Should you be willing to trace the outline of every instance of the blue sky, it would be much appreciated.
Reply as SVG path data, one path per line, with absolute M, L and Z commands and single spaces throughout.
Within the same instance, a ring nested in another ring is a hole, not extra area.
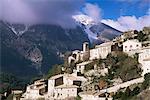
M 142 30 L 144 26 L 145 27 L 150 27 L 150 0 L 86 0 L 85 8 L 84 6 L 83 9 L 85 9 L 80 11 L 84 13 L 82 14 L 85 14 L 93 18 L 99 19 L 101 22 L 106 24 L 121 31 L 136 30 Z
M 121 16 L 133 16 L 133 15 L 137 17 L 139 17 L 145 15 L 148 11 L 148 10 L 150 7 L 150 0 L 86 0 L 86 2 L 94 4 L 97 4 L 102 10 L 102 18 L 107 19 L 111 19 L 115 20 Z

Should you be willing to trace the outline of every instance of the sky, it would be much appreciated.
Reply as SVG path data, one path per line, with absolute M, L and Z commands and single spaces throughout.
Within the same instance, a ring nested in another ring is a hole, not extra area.
M 143 30 L 141 29 L 145 26 L 150 26 L 150 0 L 87 0 L 85 1 L 96 6 L 98 6 L 101 11 L 100 15 L 101 21 L 102 22 L 111 26 L 121 31 L 125 31 L 137 29 L 135 30 Z
M 121 16 L 131 16 L 136 15 L 134 16 L 139 17 L 145 15 L 150 7 L 150 0 L 87 0 L 85 1 L 93 4 L 97 4 L 103 11 L 103 15 L 102 15 L 104 19 L 111 19 L 115 20 Z
M 91 17 L 96 21 L 100 21 L 113 27 L 121 31 L 125 31 L 133 29 L 140 30 L 145 26 L 150 26 L 150 0 L 0 0 L 0 20 L 9 21 L 7 22 L 14 23 L 35 24 L 51 24 L 60 25 L 65 28 L 73 28 L 77 26 L 72 18 L 73 15 L 82 14 L 83 14 L 87 15 Z

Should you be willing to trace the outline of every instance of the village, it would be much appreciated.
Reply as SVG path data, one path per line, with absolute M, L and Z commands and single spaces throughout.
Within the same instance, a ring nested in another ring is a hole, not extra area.
M 13 90 L 12 94 L 14 94 L 13 100 L 78 100 L 74 98 L 81 98 L 81 100 L 113 100 L 113 96 L 119 89 L 126 88 L 134 84 L 138 84 L 143 82 L 144 80 L 144 75 L 148 73 L 150 73 L 150 41 L 142 41 L 142 42 L 135 38 L 137 36 L 136 31 L 130 31 L 130 32 L 122 34 L 111 41 L 103 43 L 99 45 L 95 45 L 95 47 L 91 49 L 88 42 L 83 43 L 82 51 L 78 50 L 74 50 L 68 58 L 67 60 L 68 64 L 67 68 L 62 67 L 62 70 L 64 73 L 52 76 L 47 80 L 46 79 L 42 79 L 34 81 L 34 83 L 27 86 L 25 92 L 23 93 L 19 90 Z M 120 52 L 125 54 L 130 57 L 133 58 L 137 55 L 137 59 L 139 64 L 142 71 L 140 75 L 140 77 L 135 78 L 125 81 L 120 78 L 120 77 L 110 80 L 111 84 L 112 85 L 107 85 L 105 82 L 101 81 L 97 82 L 97 80 L 93 81 L 95 77 L 99 78 L 107 76 L 109 72 L 110 67 L 108 66 L 109 64 L 100 63 L 100 60 L 106 59 L 109 54 L 111 53 L 112 54 L 117 52 Z M 64 72 L 68 69 L 71 70 L 69 73 Z M 149 32 L 147 33 L 143 33 L 145 34 L 149 34 Z

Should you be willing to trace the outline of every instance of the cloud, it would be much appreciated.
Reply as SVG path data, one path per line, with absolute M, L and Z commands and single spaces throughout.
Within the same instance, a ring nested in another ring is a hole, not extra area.
M 137 18 L 134 16 L 123 16 L 119 17 L 115 22 L 115 20 L 107 19 L 103 19 L 101 22 L 111 26 L 112 27 L 117 29 L 121 31 L 136 30 L 134 29 L 139 30 L 140 30 L 144 27 L 146 26 L 150 26 L 150 15 L 147 15 Z
M 84 13 L 96 21 L 100 21 L 101 17 L 101 8 L 96 4 L 86 3 L 85 7 L 83 9 L 83 13 Z
M 72 18 L 72 15 L 75 15 L 80 9 L 84 4 L 86 2 L 83 0 L 0 0 L 1 9 L 0 10 L 0 20 L 4 20 L 9 22 L 16 23 L 34 24 L 41 23 L 60 25 L 63 27 L 74 27 L 75 25 L 75 24 Z

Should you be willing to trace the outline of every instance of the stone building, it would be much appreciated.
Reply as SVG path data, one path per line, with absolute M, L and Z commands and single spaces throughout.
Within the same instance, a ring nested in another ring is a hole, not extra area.
M 35 81 L 33 84 L 27 86 L 26 91 L 27 92 L 23 93 L 22 98 L 21 96 L 21 100 L 34 100 L 40 98 L 44 98 L 44 93 L 46 93 L 46 83 L 44 79 L 39 80 Z
M 111 51 L 111 47 L 113 43 L 114 42 L 105 42 L 107 43 L 103 43 L 99 45 L 96 45 L 95 48 L 90 50 L 90 58 L 89 59 L 91 60 L 98 59 L 102 58 L 103 59 L 107 57 L 107 56 Z
M 142 75 L 147 74 L 145 73 L 150 73 L 150 46 L 147 47 L 143 48 L 142 48 L 140 52 L 139 51 L 139 55 L 138 59 L 139 63 L 143 64 L 142 65 L 142 69 L 143 71 Z
M 68 98 L 73 98 L 77 96 L 78 91 L 80 91 L 82 82 L 84 82 L 87 80 L 82 76 L 77 76 L 73 74 L 59 74 L 61 75 L 57 75 L 52 77 L 48 80 L 48 90 L 47 97 L 45 98 L 50 99 L 59 99 L 64 100 Z
M 135 39 L 131 39 L 133 40 L 128 40 L 124 42 L 123 43 L 123 52 L 127 53 L 128 55 L 132 55 L 138 52 L 142 47 L 142 43 Z

